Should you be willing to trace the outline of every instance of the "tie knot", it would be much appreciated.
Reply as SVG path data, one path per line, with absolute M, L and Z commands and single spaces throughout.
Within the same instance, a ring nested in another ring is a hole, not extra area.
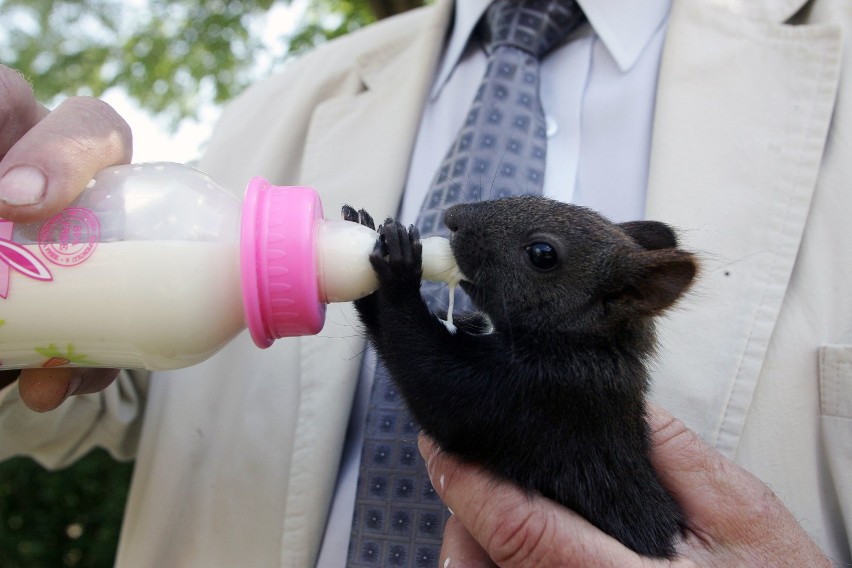
M 518 48 L 538 58 L 542 57 L 557 45 L 572 31 L 585 20 L 585 16 L 575 0 L 495 0 L 488 9 L 483 21 L 486 37 L 485 45 L 486 51 L 490 54 L 496 47 L 507 46 Z

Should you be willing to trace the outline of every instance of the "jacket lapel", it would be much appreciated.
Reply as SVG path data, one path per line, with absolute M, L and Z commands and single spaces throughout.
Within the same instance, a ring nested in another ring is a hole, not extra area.
M 352 204 L 366 209 L 379 218 L 384 215 L 396 215 L 403 189 L 415 135 L 452 10 L 451 2 L 441 2 L 416 38 L 403 38 L 395 44 L 386 45 L 360 58 L 356 72 L 363 89 L 357 94 L 328 100 L 317 108 L 311 122 L 303 165 L 303 182 L 322 189 L 324 203 L 333 209 L 356 198 L 363 202 Z
M 724 8 L 700 0 L 674 1 L 659 79 L 646 216 L 679 226 L 684 245 L 699 253 L 704 264 L 696 287 L 680 309 L 662 322 L 660 333 L 662 351 L 655 380 L 655 399 L 672 410 L 727 456 L 733 458 L 796 257 L 816 181 L 836 95 L 842 42 L 836 25 L 783 25 L 799 6 L 791 2 L 742 3 L 747 15 L 733 1 Z
M 378 220 L 397 214 L 415 134 L 452 11 L 451 2 L 438 2 L 415 37 L 406 37 L 395 43 L 383 45 L 361 58 L 354 75 L 345 80 L 354 82 L 352 94 L 329 99 L 317 107 L 311 118 L 299 182 L 314 187 L 321 193 L 326 218 L 338 218 L 340 206 L 345 203 L 368 210 Z M 286 516 L 281 554 L 291 559 L 294 566 L 312 565 L 312 556 L 321 543 L 311 540 L 322 536 L 327 510 L 316 506 L 318 500 L 329 505 L 336 475 L 318 479 L 315 472 L 336 472 L 347 425 L 340 417 L 349 415 L 366 340 L 350 303 L 328 305 L 325 327 L 318 336 L 301 338 L 300 386 L 301 390 L 293 460 L 289 479 L 287 508 L 301 513 Z

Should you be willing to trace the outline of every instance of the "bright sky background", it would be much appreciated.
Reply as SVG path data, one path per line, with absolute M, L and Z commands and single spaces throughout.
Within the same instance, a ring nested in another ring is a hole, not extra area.
M 219 114 L 219 108 L 204 109 L 202 118 L 198 122 L 185 120 L 173 135 L 168 131 L 166 122 L 155 117 L 142 110 L 121 91 L 114 90 L 107 93 L 103 98 L 107 102 L 128 122 L 133 132 L 134 142 L 133 162 L 164 161 L 186 163 L 198 158 Z
M 185 163 L 198 159 L 220 113 L 220 109 L 211 107 L 202 109 L 199 122 L 185 120 L 174 134 L 169 133 L 166 122 L 142 110 L 125 96 L 122 91 L 114 90 L 107 93 L 103 98 L 130 124 L 134 138 L 133 162 L 162 161 Z M 305 11 L 307 0 L 294 0 L 289 7 L 277 2 L 264 17 L 265 24 L 261 32 L 273 55 L 277 56 L 286 51 L 286 45 L 281 45 L 280 37 L 291 30 Z

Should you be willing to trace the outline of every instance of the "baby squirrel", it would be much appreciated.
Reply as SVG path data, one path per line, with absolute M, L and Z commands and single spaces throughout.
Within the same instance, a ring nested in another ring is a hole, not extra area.
M 418 232 L 389 219 L 378 229 L 379 237 L 370 259 L 381 285 L 376 292 L 354 303 L 369 337 L 420 426 L 442 449 L 514 483 L 567 506 L 641 555 L 672 558 L 676 539 L 686 525 L 681 508 L 662 487 L 650 463 L 645 400 L 649 379 L 647 364 L 655 349 L 654 319 L 686 292 L 698 270 L 694 254 L 678 249 L 674 231 L 662 222 L 642 221 L 615 224 L 589 209 L 538 197 L 526 196 L 452 206 L 443 217 L 451 233 L 451 247 L 465 280 L 460 285 L 481 313 L 457 316 L 455 333 L 429 311 L 420 294 L 421 248 Z M 345 206 L 344 218 L 374 227 L 368 213 Z

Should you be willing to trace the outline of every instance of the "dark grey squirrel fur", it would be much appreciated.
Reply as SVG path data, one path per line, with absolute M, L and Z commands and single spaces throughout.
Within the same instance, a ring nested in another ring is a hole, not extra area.
M 421 248 L 418 232 L 389 219 L 378 230 L 380 236 L 370 259 L 381 283 L 378 291 L 354 303 L 367 332 L 419 425 L 446 451 L 531 491 L 535 491 L 572 509 L 641 555 L 671 558 L 686 522 L 680 507 L 662 487 L 650 463 L 645 399 L 649 381 L 647 364 L 655 349 L 654 318 L 673 305 L 690 285 L 698 268 L 693 254 L 679 249 L 673 230 L 663 223 L 644 221 L 616 224 L 585 208 L 539 197 L 525 196 L 453 206 L 444 215 L 456 261 L 467 280 L 461 286 L 482 314 L 456 315 L 457 331 L 453 334 L 427 307 L 420 296 Z M 346 206 L 343 218 L 374 226 L 369 215 Z

